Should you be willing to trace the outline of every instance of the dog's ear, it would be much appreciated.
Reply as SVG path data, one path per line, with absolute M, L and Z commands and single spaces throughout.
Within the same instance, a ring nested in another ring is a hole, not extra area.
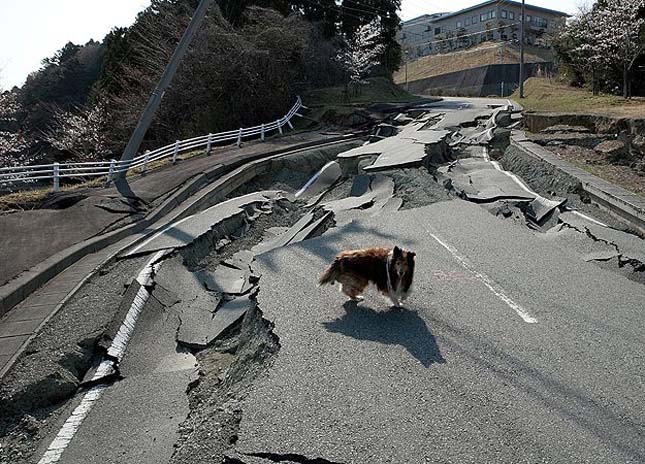
M 402 254 L 402 250 L 397 246 L 396 245 L 393 249 L 393 256 L 398 256 Z
M 416 256 L 416 253 L 412 251 L 410 251 L 409 250 L 408 255 L 410 258 L 410 259 L 414 260 Z

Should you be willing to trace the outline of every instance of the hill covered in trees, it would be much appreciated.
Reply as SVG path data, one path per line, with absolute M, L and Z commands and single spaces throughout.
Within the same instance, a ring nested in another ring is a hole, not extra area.
M 399 65 L 401 53 L 395 37 L 399 22 L 397 12 L 401 0 L 348 0 L 338 3 L 334 0 L 218 0 L 205 19 L 164 98 L 142 148 L 157 147 L 181 138 L 253 125 L 280 117 L 293 103 L 295 95 L 303 91 L 346 83 L 350 73 L 338 58 L 356 33 L 368 23 L 378 24 L 379 63 L 371 73 L 389 76 Z M 118 158 L 136 124 L 137 119 L 197 6 L 199 0 L 153 0 L 130 27 L 113 29 L 101 42 L 91 41 L 83 45 L 68 43 L 53 56 L 43 60 L 41 68 L 30 75 L 23 86 L 0 94 L 0 166 L 44 161 Z

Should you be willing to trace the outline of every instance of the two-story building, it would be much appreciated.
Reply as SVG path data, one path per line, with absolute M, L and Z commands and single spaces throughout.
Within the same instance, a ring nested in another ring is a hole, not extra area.
M 519 41 L 521 19 L 521 3 L 513 0 L 490 0 L 453 13 L 441 13 L 434 15 L 425 15 L 402 23 L 399 40 L 409 59 L 415 59 L 422 56 L 459 49 L 487 41 Z M 526 16 L 525 27 L 526 43 L 530 45 L 546 45 L 551 34 L 564 24 L 568 15 L 563 12 L 526 4 L 525 9 Z
M 432 47 L 431 42 L 434 37 L 432 23 L 443 16 L 451 13 L 444 13 L 426 14 L 402 23 L 401 31 L 399 33 L 399 42 L 405 45 L 404 50 L 407 51 L 409 59 L 414 59 L 432 53 Z

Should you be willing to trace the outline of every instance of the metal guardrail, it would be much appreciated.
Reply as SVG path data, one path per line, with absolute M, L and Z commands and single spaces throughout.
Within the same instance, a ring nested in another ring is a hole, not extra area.
M 109 183 L 117 173 L 127 172 L 132 169 L 141 168 L 139 172 L 146 172 L 150 163 L 166 158 L 172 158 L 172 164 L 176 164 L 178 155 L 183 152 L 192 151 L 205 146 L 205 154 L 210 155 L 214 144 L 229 141 L 236 141 L 237 147 L 241 145 L 242 140 L 257 136 L 264 142 L 266 133 L 277 130 L 282 135 L 285 124 L 292 129 L 291 119 L 295 116 L 301 116 L 298 112 L 301 108 L 305 108 L 299 96 L 296 102 L 286 115 L 271 123 L 252 127 L 206 135 L 183 140 L 178 140 L 174 143 L 145 153 L 128 161 L 118 161 L 113 159 L 108 161 L 60 163 L 0 168 L 0 185 L 49 179 L 53 179 L 53 191 L 58 191 L 60 187 L 60 180 L 65 178 L 106 176 Z

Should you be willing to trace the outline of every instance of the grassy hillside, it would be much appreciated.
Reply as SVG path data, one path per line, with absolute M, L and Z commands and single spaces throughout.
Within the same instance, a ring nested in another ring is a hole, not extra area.
M 543 78 L 529 78 L 525 83 L 525 98 L 520 100 L 518 90 L 511 97 L 523 106 L 525 110 L 533 111 L 581 113 L 594 113 L 624 117 L 643 117 L 645 113 L 645 98 L 634 98 L 630 100 L 625 100 L 621 97 L 610 95 L 594 95 L 588 90 L 568 86 L 551 79 Z
M 381 102 L 404 102 L 413 101 L 420 98 L 407 92 L 403 89 L 386 78 L 380 77 L 368 79 L 366 85 L 361 85 L 356 88 L 351 88 L 348 96 L 345 95 L 345 86 L 323 88 L 307 92 L 302 95 L 303 102 L 308 106 L 327 105 L 368 103 Z
M 408 63 L 408 80 L 413 81 L 448 73 L 491 64 L 514 63 L 519 63 L 519 50 L 517 46 L 506 43 L 485 43 L 465 50 L 444 54 L 430 55 Z M 552 60 L 551 51 L 536 47 L 527 47 L 525 54 L 525 60 L 529 63 L 538 63 Z M 405 83 L 405 67 L 403 64 L 400 70 L 394 74 L 394 81 L 399 84 Z

